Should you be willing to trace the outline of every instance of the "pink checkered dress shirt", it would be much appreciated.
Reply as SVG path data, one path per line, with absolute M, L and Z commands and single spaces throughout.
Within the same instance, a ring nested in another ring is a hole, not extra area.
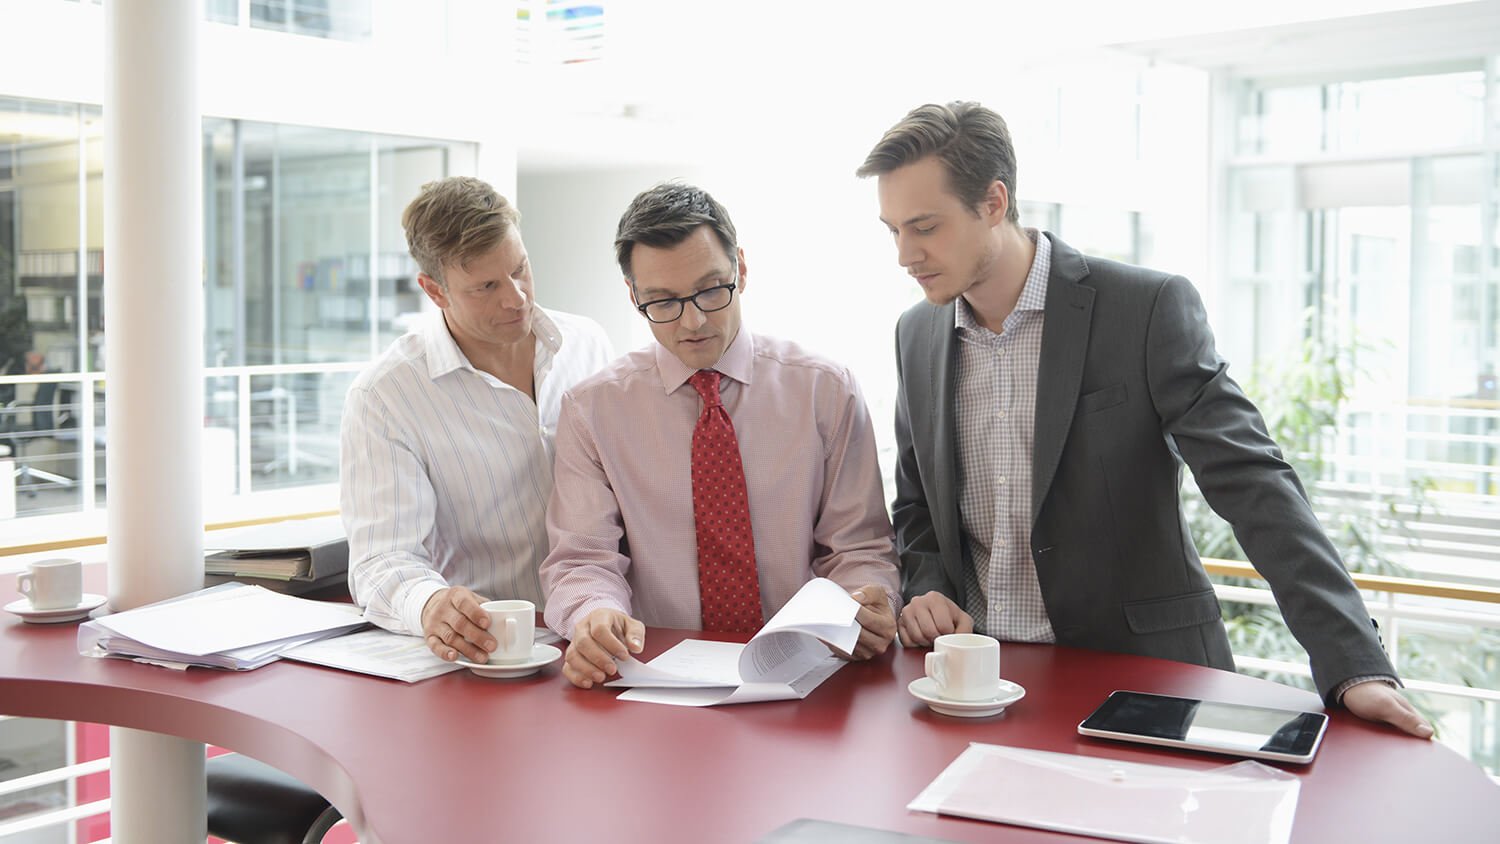
M 690 468 L 692 434 L 702 401 L 687 380 L 694 372 L 663 347 L 655 344 L 624 356 L 565 394 L 556 442 L 555 485 L 546 520 L 552 549 L 540 569 L 548 626 L 566 635 L 583 616 L 600 607 L 624 610 L 650 626 L 700 629 L 701 618 Z M 851 590 L 869 584 L 881 585 L 899 610 L 899 579 L 892 530 L 884 502 L 871 420 L 861 393 L 848 370 L 786 341 L 751 334 L 743 327 L 715 368 L 722 373 L 721 396 L 737 433 L 746 476 L 764 617 L 769 618 L 811 577 L 824 576 Z

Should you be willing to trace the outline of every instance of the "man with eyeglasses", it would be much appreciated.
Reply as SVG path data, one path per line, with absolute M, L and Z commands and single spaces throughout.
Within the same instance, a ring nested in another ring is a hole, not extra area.
M 665 183 L 637 195 L 620 220 L 615 246 L 631 301 L 648 322 L 657 343 L 625 356 L 573 388 L 565 395 L 557 440 L 556 482 L 547 517 L 552 549 L 541 568 L 548 626 L 571 638 L 562 673 L 576 686 L 590 688 L 617 672 L 615 662 L 643 649 L 645 625 L 750 634 L 812 577 L 826 577 L 849 589 L 861 605 L 857 618 L 863 628 L 853 659 L 883 653 L 894 637 L 899 590 L 892 529 L 886 512 L 870 416 L 858 387 L 847 369 L 786 341 L 751 333 L 741 326 L 740 299 L 746 289 L 748 269 L 727 211 L 708 194 L 696 187 Z

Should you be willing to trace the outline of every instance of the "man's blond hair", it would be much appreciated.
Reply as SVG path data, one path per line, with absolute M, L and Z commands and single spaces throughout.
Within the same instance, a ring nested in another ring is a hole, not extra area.
M 403 212 L 402 219 L 410 253 L 423 273 L 445 286 L 444 269 L 449 266 L 467 267 L 468 262 L 494 249 L 520 221 L 520 212 L 487 183 L 474 177 L 463 176 L 447 178 L 424 184 L 418 196 L 410 202 Z

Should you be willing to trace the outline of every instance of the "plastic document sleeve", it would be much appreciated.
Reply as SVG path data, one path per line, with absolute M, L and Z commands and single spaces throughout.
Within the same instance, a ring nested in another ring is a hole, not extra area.
M 908 805 L 908 809 L 1124 841 L 1169 844 L 1285 844 L 1290 837 L 1301 782 L 1295 776 L 1251 760 L 1202 771 L 973 743 Z

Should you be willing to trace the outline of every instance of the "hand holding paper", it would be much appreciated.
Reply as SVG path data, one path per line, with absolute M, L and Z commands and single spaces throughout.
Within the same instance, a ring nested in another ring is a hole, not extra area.
M 587 689 L 617 673 L 616 661 L 627 661 L 640 665 L 630 656 L 643 650 L 645 638 L 644 624 L 619 610 L 600 608 L 591 612 L 575 625 L 566 654 L 563 667 L 563 675 L 576 686 Z
M 884 653 L 896 634 L 896 619 L 885 588 L 871 583 L 853 592 L 852 597 L 861 604 L 856 619 L 862 629 L 852 657 L 857 660 L 865 660 Z
M 833 582 L 819 577 L 806 584 L 747 644 L 685 640 L 645 665 L 633 659 L 618 662 L 619 678 L 605 685 L 635 687 L 619 699 L 697 706 L 802 698 L 843 665 L 840 659 L 827 651 L 831 648 L 845 654 L 854 654 L 864 629 L 857 619 L 863 605 Z

